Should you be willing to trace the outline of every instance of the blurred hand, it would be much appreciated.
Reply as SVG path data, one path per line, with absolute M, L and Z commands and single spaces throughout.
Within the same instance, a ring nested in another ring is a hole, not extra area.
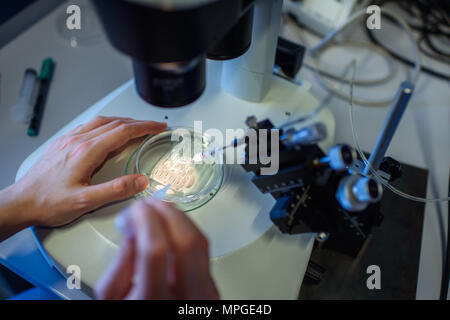
M 104 299 L 219 299 L 218 292 L 210 274 L 207 240 L 186 215 L 168 204 L 157 200 L 152 199 L 138 202 L 121 214 L 122 223 L 127 226 L 127 230 L 131 230 L 131 234 L 125 237 L 119 252 L 115 260 L 98 282 L 95 290 L 96 298 Z
M 119 149 L 132 139 L 146 135 L 158 133 L 166 129 L 166 124 L 150 121 L 139 121 L 127 118 L 97 117 L 91 121 L 77 127 L 52 143 L 33 167 L 15 184 L 11 188 L 8 194 L 13 194 L 15 198 L 21 198 L 20 210 L 25 211 L 32 216 L 33 224 L 44 226 L 59 226 L 71 222 L 86 213 L 109 203 L 128 198 L 145 189 L 149 183 L 144 175 L 127 175 L 99 185 L 90 185 L 91 177 L 96 169 L 102 165 L 107 158 L 109 154 Z

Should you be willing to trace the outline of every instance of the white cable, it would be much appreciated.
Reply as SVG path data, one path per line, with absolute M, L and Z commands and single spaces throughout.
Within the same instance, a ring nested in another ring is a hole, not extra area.
M 387 74 L 381 77 L 372 79 L 355 79 L 354 83 L 355 85 L 368 86 L 375 85 L 389 81 L 394 75 L 396 71 L 397 67 L 389 53 L 381 47 L 368 42 L 347 41 L 343 41 L 338 44 L 340 46 L 349 46 L 362 47 L 370 49 L 372 53 L 376 53 L 383 57 L 387 65 L 389 70 Z M 328 49 L 333 47 L 328 46 L 315 54 L 314 59 L 316 66 L 312 66 L 307 64 L 303 64 L 309 69 L 313 69 L 321 75 L 328 78 L 341 82 L 347 83 L 349 84 L 351 79 L 346 77 L 342 77 L 336 74 L 323 70 L 320 66 L 322 65 L 320 59 L 323 55 L 323 53 Z
M 410 195 L 399 190 L 394 187 L 382 178 L 378 173 L 376 169 L 374 169 L 367 159 L 362 151 L 360 146 L 358 137 L 354 123 L 354 110 L 353 91 L 353 87 L 354 83 L 351 80 L 350 87 L 350 101 L 349 108 L 350 122 L 352 133 L 353 139 L 358 153 L 365 165 L 369 168 L 370 176 L 371 177 L 373 176 L 377 181 L 393 192 L 400 196 L 413 201 L 421 202 L 425 203 L 434 202 L 445 202 L 450 201 L 450 197 L 438 198 L 424 198 Z M 353 78 L 355 77 L 356 71 L 356 62 L 354 59 L 352 63 L 353 73 Z
M 295 124 L 303 122 L 313 118 L 321 112 L 327 106 L 330 101 L 334 96 L 332 93 L 328 93 L 328 95 L 323 99 L 319 105 L 319 106 L 314 109 L 309 113 L 305 115 L 288 122 L 285 123 L 279 127 L 281 129 L 287 127 L 289 127 Z M 352 61 L 345 66 L 343 71 L 342 74 L 336 76 L 343 79 L 345 79 L 345 78 L 349 72 L 352 64 Z M 348 81 L 352 81 L 351 77 Z
M 403 18 L 397 14 L 385 8 L 381 8 L 382 13 L 389 16 L 398 22 L 400 26 L 404 29 L 407 34 L 412 45 L 415 59 L 415 64 L 410 81 L 414 84 L 416 84 L 421 68 L 421 59 L 419 50 L 417 43 L 409 26 Z M 348 26 L 366 15 L 366 10 L 361 10 L 352 15 L 347 21 L 328 34 L 316 45 L 307 51 L 315 59 L 320 56 L 319 51 L 321 50 L 334 39 L 335 36 Z M 393 98 L 382 100 L 366 100 L 353 98 L 353 102 L 361 105 L 374 106 L 386 106 L 393 102 L 394 96 Z M 351 100 L 349 96 L 335 89 L 326 83 L 318 71 L 314 70 L 315 75 L 318 82 L 329 91 L 338 96 L 348 101 Z
M 389 70 L 388 74 L 382 77 L 373 79 L 355 79 L 354 83 L 358 85 L 366 86 L 371 85 L 375 85 L 381 83 L 387 82 L 393 77 L 396 72 L 397 66 L 394 61 L 391 55 L 383 48 L 370 42 L 343 41 L 338 44 L 341 46 L 346 46 L 346 45 L 362 47 L 370 49 L 374 52 L 379 54 L 383 57 L 387 64 Z M 338 74 L 327 71 L 320 67 L 320 63 L 315 65 L 311 65 L 307 63 L 302 63 L 307 69 L 315 70 L 325 77 L 341 82 L 346 83 L 350 83 L 350 79 L 342 76 Z M 304 47 L 308 47 L 310 45 L 303 36 L 303 32 L 298 34 L 300 38 L 301 43 Z M 325 52 L 327 48 L 332 48 L 328 46 L 322 50 L 317 54 L 318 58 Z M 293 20 L 289 15 L 285 15 L 285 20 Z M 301 28 L 295 20 L 293 23 L 296 23 L 298 28 Z M 301 29 L 304 31 L 306 29 Z

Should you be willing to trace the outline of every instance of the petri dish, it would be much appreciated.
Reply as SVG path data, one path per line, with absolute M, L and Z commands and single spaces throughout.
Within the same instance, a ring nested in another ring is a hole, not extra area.
M 210 137 L 195 132 L 189 128 L 172 128 L 159 134 L 148 137 L 133 153 L 128 160 L 125 171 L 126 174 L 135 173 L 145 174 L 149 181 L 149 188 L 134 196 L 137 199 L 151 197 L 153 193 L 169 184 L 170 186 L 163 201 L 171 202 L 183 211 L 190 211 L 200 207 L 210 201 L 218 192 L 223 182 L 225 166 L 219 158 L 210 158 L 204 161 L 193 161 L 193 156 L 212 146 L 213 142 Z

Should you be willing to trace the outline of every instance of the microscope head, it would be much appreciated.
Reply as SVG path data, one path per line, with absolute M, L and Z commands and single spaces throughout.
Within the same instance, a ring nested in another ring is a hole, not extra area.
M 205 64 L 206 58 L 221 60 L 233 59 L 245 53 L 250 46 L 252 33 L 253 17 L 253 0 L 93 0 L 108 38 L 115 48 L 132 58 L 137 92 L 148 103 L 163 107 L 176 107 L 188 104 L 200 97 L 206 87 L 206 75 Z

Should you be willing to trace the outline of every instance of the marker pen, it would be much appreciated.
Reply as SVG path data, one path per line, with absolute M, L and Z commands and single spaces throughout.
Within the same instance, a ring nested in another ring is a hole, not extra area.
M 34 106 L 33 115 L 30 122 L 29 127 L 27 131 L 28 136 L 37 136 L 39 133 L 40 126 L 45 106 L 45 104 L 49 89 L 51 80 L 53 75 L 54 65 L 54 61 L 50 58 L 46 58 L 43 62 L 41 67 L 40 74 L 38 79 L 39 83 L 38 95 Z

